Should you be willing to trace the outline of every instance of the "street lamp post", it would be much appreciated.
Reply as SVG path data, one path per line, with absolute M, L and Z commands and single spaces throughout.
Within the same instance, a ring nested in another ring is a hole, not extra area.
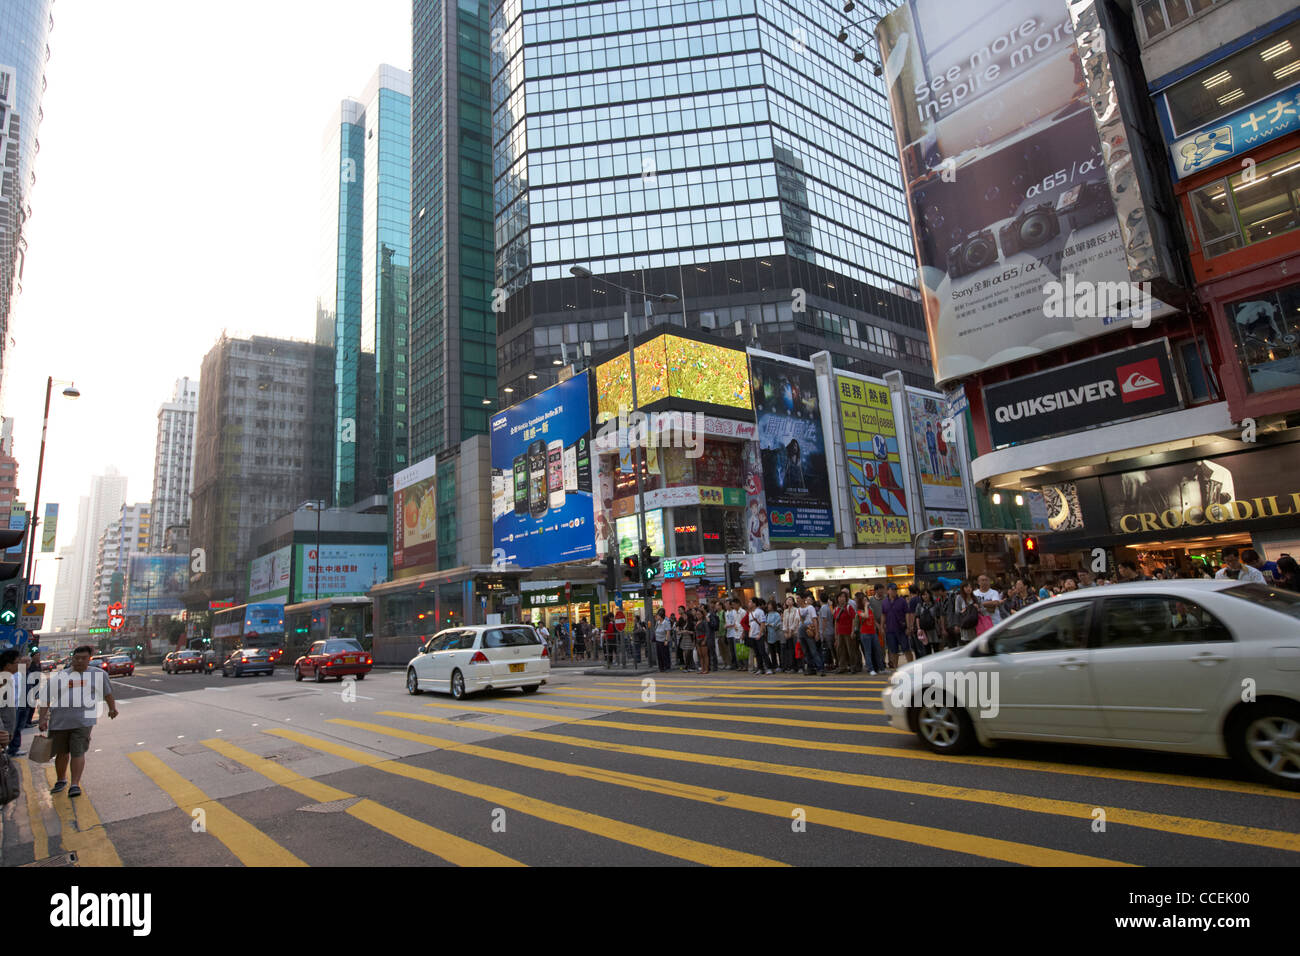
M 629 362 L 632 411 L 638 410 L 638 401 L 635 352 L 630 317 L 632 294 L 640 295 L 647 303 L 652 302 L 674 303 L 680 301 L 677 296 L 670 294 L 652 294 L 645 291 L 634 290 L 600 278 L 584 267 L 574 265 L 569 272 L 576 277 L 589 279 L 622 291 L 624 295 L 624 328 Z M 641 472 L 644 454 L 634 452 L 634 470 L 637 494 L 638 532 L 638 568 L 644 559 L 647 544 L 645 522 L 645 509 L 642 476 Z M 620 652 L 621 664 L 625 662 L 625 641 L 620 634 Z M 643 602 L 643 609 L 649 618 L 648 602 Z M 621 584 L 616 593 L 621 597 Z M 644 573 L 643 580 L 638 583 L 644 587 Z
M 38 468 L 32 511 L 29 520 L 30 535 L 24 580 L 30 584 L 34 555 L 36 550 L 39 503 L 44 461 L 52 387 L 56 380 L 47 376 L 47 384 Z M 81 395 L 72 381 L 59 380 L 59 384 L 66 384 L 70 387 L 64 389 L 63 395 L 75 399 Z
M 320 515 L 324 505 L 324 499 L 315 499 L 310 502 L 312 508 L 316 513 L 316 526 L 315 549 L 316 556 L 314 567 L 314 600 L 319 600 L 320 537 Z

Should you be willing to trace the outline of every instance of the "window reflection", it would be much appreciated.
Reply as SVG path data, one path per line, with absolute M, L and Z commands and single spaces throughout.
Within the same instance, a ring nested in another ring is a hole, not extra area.
M 1228 304 L 1226 311 L 1232 332 L 1235 350 L 1244 370 L 1249 388 L 1253 393 L 1300 385 L 1300 283 L 1285 288 Z

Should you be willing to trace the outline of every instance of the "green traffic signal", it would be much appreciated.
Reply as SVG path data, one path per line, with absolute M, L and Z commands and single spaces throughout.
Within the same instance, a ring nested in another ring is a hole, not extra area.
M 8 625 L 16 622 L 17 616 L 16 612 L 10 608 L 0 609 L 0 624 Z

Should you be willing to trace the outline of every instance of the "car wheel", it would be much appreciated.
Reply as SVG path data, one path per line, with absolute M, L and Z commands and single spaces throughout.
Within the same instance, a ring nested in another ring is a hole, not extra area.
M 455 670 L 451 676 L 450 689 L 452 697 L 457 700 L 463 700 L 466 696 L 466 689 L 463 675 L 459 670 Z
M 322 670 L 317 666 L 314 670 L 314 681 L 317 683 L 324 683 L 324 675 Z
M 413 668 L 408 668 L 406 683 L 406 687 L 408 694 L 417 695 L 421 693 L 419 686 L 417 674 Z
M 526 694 L 530 694 L 538 691 L 541 685 L 539 684 L 535 684 L 533 685 L 528 685 L 521 687 L 522 691 Z
M 944 754 L 961 754 L 970 751 L 975 746 L 975 735 L 969 715 L 963 708 L 944 703 L 923 706 L 917 709 L 916 732 L 922 743 L 933 752 Z
M 1228 731 L 1228 750 L 1258 779 L 1273 786 L 1293 791 L 1300 790 L 1300 706 L 1282 701 L 1266 701 L 1247 709 Z
M 299 682 L 303 680 L 303 676 L 300 668 L 295 664 L 295 680 Z
M 364 674 L 358 674 L 354 676 L 357 681 L 365 680 L 364 679 L 366 675 Z

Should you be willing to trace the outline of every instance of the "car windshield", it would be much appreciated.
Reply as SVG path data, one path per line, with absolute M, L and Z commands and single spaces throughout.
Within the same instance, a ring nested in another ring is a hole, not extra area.
M 1254 583 L 1250 583 L 1224 589 L 1220 593 L 1263 606 L 1294 618 L 1300 619 L 1300 592 L 1296 592 Z
M 354 651 L 359 652 L 364 650 L 357 641 L 348 639 L 327 640 L 324 652 L 330 654 Z
M 130 661 L 130 657 L 123 655 L 111 658 L 112 661 L 116 663 L 126 663 Z

